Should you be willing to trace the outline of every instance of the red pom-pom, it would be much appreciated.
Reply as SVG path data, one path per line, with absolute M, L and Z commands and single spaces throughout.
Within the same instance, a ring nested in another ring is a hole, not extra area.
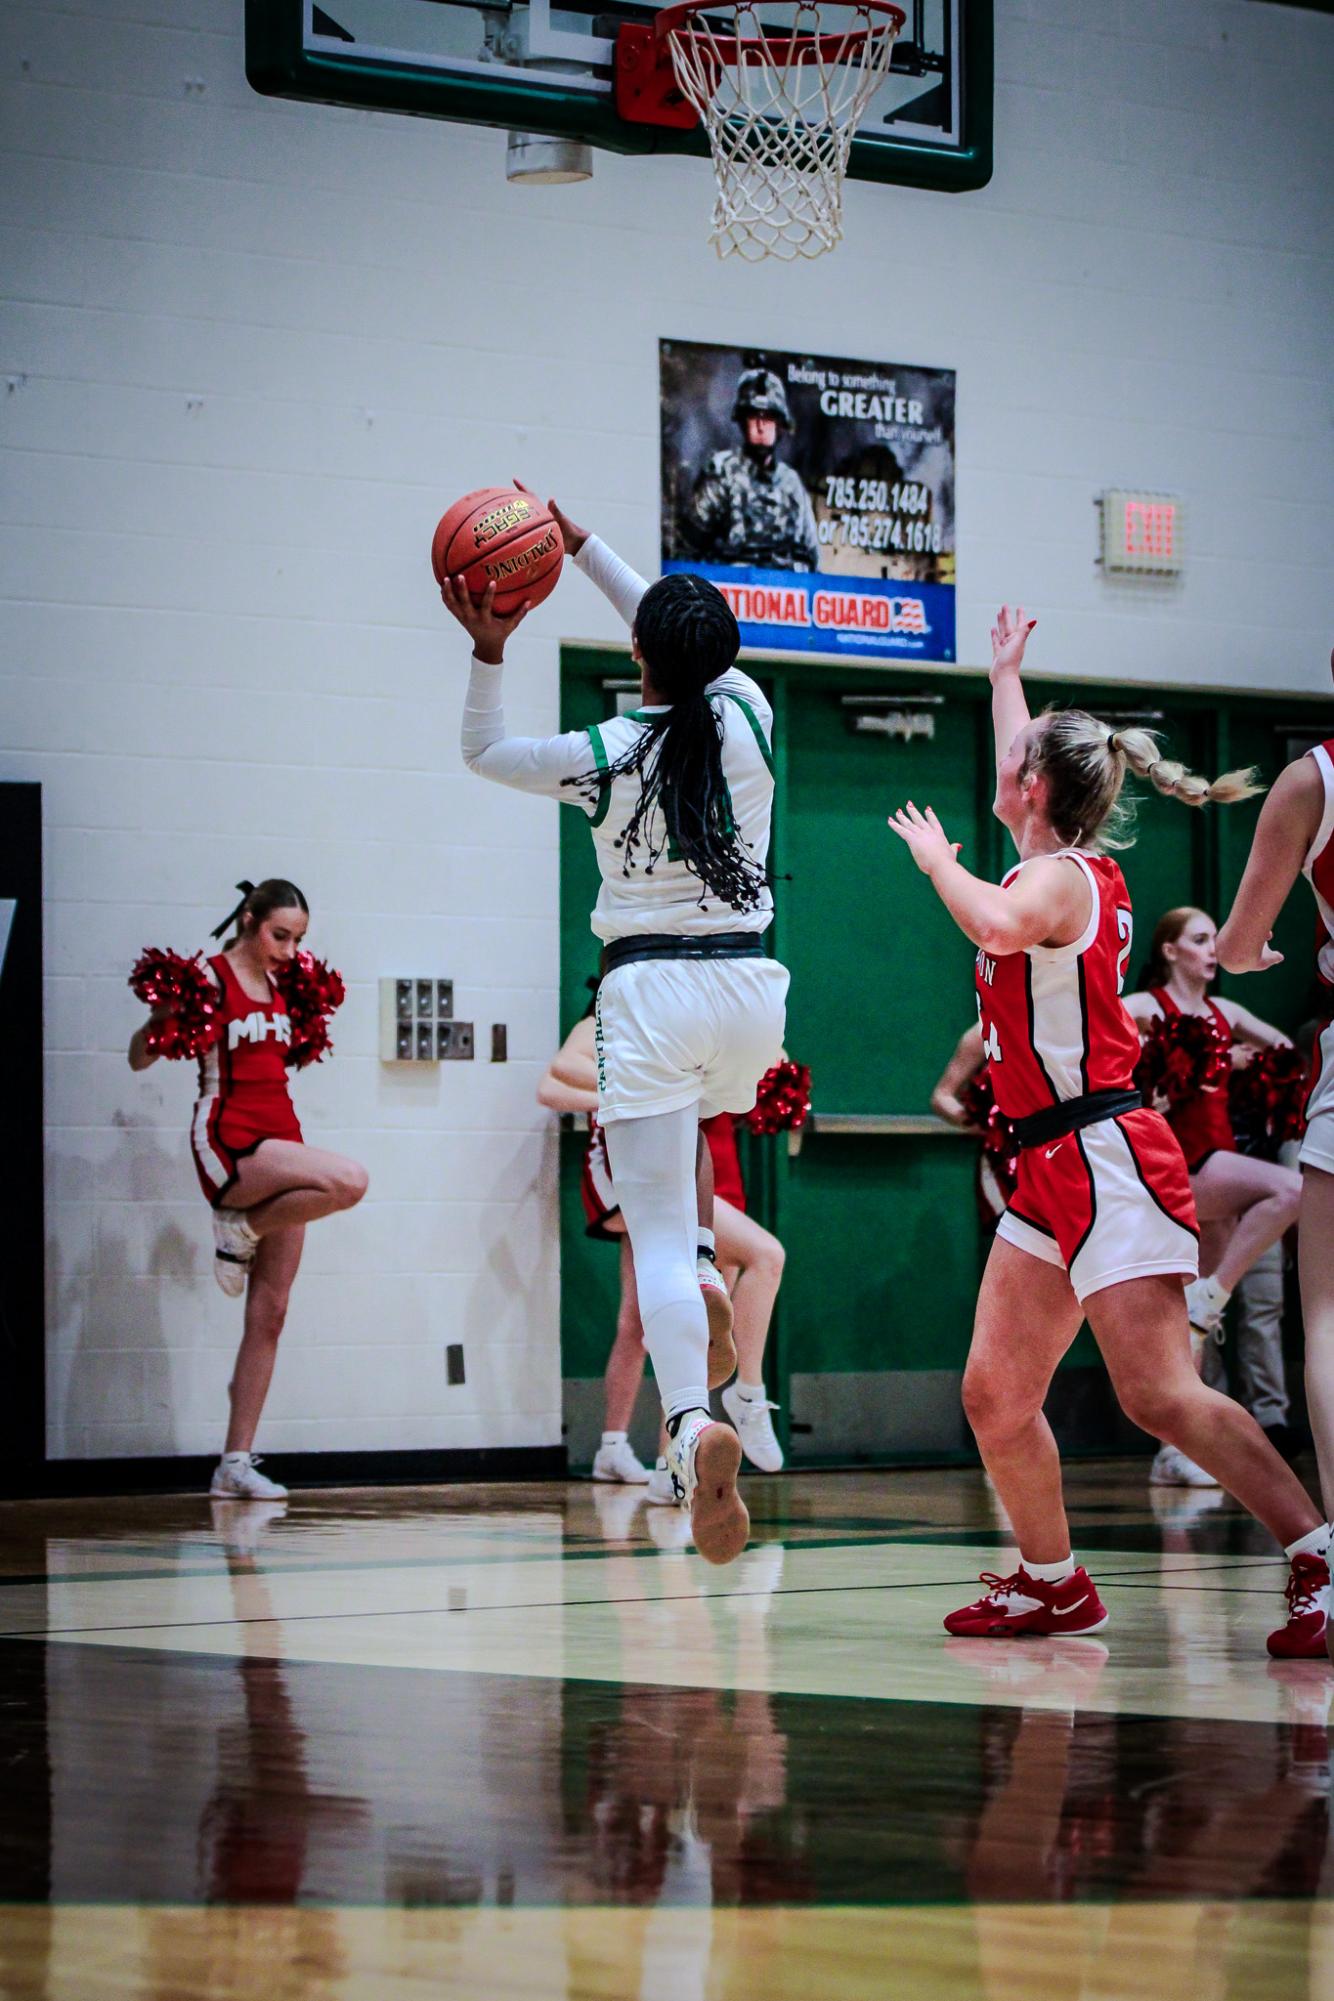
M 751 1132 L 761 1135 L 802 1128 L 810 1111 L 811 1072 L 807 1066 L 785 1060 L 767 1071 L 760 1080 L 755 1107 L 746 1115 L 746 1125 Z
M 128 983 L 135 995 L 156 1012 L 162 1011 L 162 1018 L 148 1025 L 143 1042 L 148 1053 L 172 1059 L 195 1059 L 204 1053 L 219 1036 L 225 1003 L 200 953 L 187 958 L 169 950 L 146 948 L 132 969 Z
M 1171 1017 L 1157 1017 L 1147 1035 L 1133 1077 L 1146 1103 L 1168 1111 L 1204 1092 L 1227 1088 L 1230 1072 L 1228 1046 L 1212 1017 L 1182 1014 Z
M 982 1151 L 1003 1201 L 1007 1203 L 1016 1191 L 1018 1181 L 1020 1149 L 1014 1133 L 1013 1122 L 1003 1114 L 995 1101 L 988 1072 L 984 1068 L 967 1084 L 960 1101 L 965 1113 L 967 1126 L 981 1135 Z M 987 1220 L 994 1220 L 989 1203 Z
M 1252 1132 L 1266 1150 L 1277 1148 L 1287 1141 L 1301 1136 L 1305 1128 L 1304 1109 L 1307 1085 L 1306 1065 L 1300 1053 L 1292 1047 L 1277 1047 L 1260 1051 L 1251 1062 L 1233 1071 L 1230 1082 L 1230 1108 L 1235 1122 Z
M 291 1038 L 287 1055 L 288 1064 L 299 1069 L 319 1060 L 333 1048 L 327 1025 L 328 1018 L 345 1000 L 345 986 L 340 974 L 308 952 L 299 951 L 277 982 L 287 1004 L 291 1025 Z

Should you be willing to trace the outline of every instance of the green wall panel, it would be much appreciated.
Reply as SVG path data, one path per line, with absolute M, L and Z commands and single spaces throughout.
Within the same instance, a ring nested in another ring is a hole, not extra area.
M 986 677 L 962 670 L 870 670 L 776 659 L 762 668 L 777 713 L 774 866 L 779 877 L 773 947 L 793 971 L 788 1040 L 792 1054 L 812 1066 L 817 1111 L 925 1113 L 930 1089 L 973 1011 L 970 949 L 884 823 L 904 798 L 935 806 L 972 867 L 996 876 L 1014 857 L 990 811 L 994 770 Z M 963 1366 L 983 1249 L 973 1196 L 974 1148 L 952 1137 L 846 1137 L 815 1131 L 792 1158 L 783 1139 L 745 1143 L 751 1210 L 782 1236 L 790 1256 L 770 1351 L 770 1390 L 784 1402 L 790 1373 L 940 1370 Z M 1253 762 L 1272 780 L 1296 731 L 1334 732 L 1334 704 L 1124 687 L 1094 689 L 1048 677 L 1029 683 L 1032 708 L 1073 701 L 1117 722 L 1151 712 L 1174 754 L 1211 776 L 1225 765 Z M 1243 867 L 1255 820 L 1254 805 L 1195 812 L 1152 794 L 1140 802 L 1137 844 L 1121 857 L 1135 906 L 1137 975 L 1158 913 L 1179 902 L 1198 902 L 1221 918 Z M 599 1376 L 613 1334 L 617 1286 L 617 1253 L 584 1238 L 577 1186 L 582 1134 L 562 1136 L 562 1361 L 566 1376 Z M 597 951 L 587 923 L 598 881 L 582 814 L 561 813 L 562 1029 L 583 1012 Z M 1292 899 L 1275 937 L 1289 961 L 1266 978 L 1225 982 L 1225 990 L 1291 1029 L 1308 1009 L 1311 909 L 1301 895 Z M 933 740 L 902 743 L 849 730 L 842 694 L 942 694 Z M 600 719 L 616 708 L 605 683 L 632 673 L 627 654 L 567 648 L 562 661 L 562 728 Z M 1086 1329 L 1068 1358 L 1070 1367 L 1097 1361 Z

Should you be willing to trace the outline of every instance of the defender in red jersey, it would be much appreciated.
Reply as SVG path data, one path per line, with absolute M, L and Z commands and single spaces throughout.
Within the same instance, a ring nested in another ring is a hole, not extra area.
M 889 820 L 959 926 L 978 948 L 976 982 L 984 1046 L 997 1103 L 1015 1122 L 1022 1153 L 1016 1196 L 999 1224 L 983 1280 L 964 1386 L 965 1411 L 1019 1546 L 1019 1567 L 945 1622 L 948 1631 L 993 1637 L 1097 1631 L 1108 1617 L 1091 1580 L 1074 1564 L 1063 1500 L 1059 1453 L 1042 1409 L 1054 1371 L 1087 1316 L 1123 1408 L 1134 1422 L 1204 1466 L 1276 1535 L 1293 1564 L 1288 1624 L 1270 1640 L 1271 1651 L 1301 1652 L 1310 1640 L 1296 1609 L 1311 1564 L 1325 1570 L 1327 1531 L 1297 1480 L 1246 1411 L 1201 1383 L 1192 1365 L 1182 1281 L 1195 1276 L 1197 1231 L 1183 1155 L 1161 1115 L 1141 1106 L 1132 1079 L 1139 1037 L 1119 997 L 1132 945 L 1133 919 L 1120 870 L 1102 849 L 1125 840 L 1125 811 L 1117 804 L 1129 770 L 1189 804 L 1245 798 L 1255 789 L 1246 773 L 1231 773 L 1211 785 L 1162 757 L 1150 732 L 1112 727 L 1079 710 L 1030 717 L 1019 676 L 1032 621 L 1004 607 L 993 633 L 992 689 L 998 772 L 995 811 L 1013 837 L 1021 859 L 998 887 L 969 874 L 933 812 L 908 805 Z
M 1302 1189 L 1298 1235 L 1299 1270 L 1306 1341 L 1307 1408 L 1318 1456 L 1324 1508 L 1334 1516 L 1334 740 L 1333 736 L 1285 768 L 1264 803 L 1241 884 L 1217 942 L 1220 964 L 1233 973 L 1263 972 L 1282 961 L 1270 942 L 1275 922 L 1299 874 L 1310 882 L 1317 905 L 1315 970 L 1328 998 L 1316 1042 L 1307 1105 L 1307 1128 L 1300 1155 Z M 1309 1635 L 1322 1634 L 1334 1660 L 1328 1578 L 1313 1577 L 1298 1602 Z
M 282 1500 L 288 1491 L 258 1471 L 252 1450 L 309 1221 L 352 1207 L 366 1191 L 366 1170 L 344 1156 L 305 1145 L 288 1090 L 286 1061 L 291 1044 L 291 1019 L 278 983 L 300 947 L 310 917 L 302 891 L 283 878 L 242 884 L 243 900 L 212 934 L 216 939 L 234 925 L 237 932 L 208 964 L 222 1003 L 221 1032 L 199 1060 L 199 1091 L 191 1126 L 192 1151 L 200 1184 L 214 1211 L 214 1275 L 228 1297 L 246 1296 L 244 1331 L 229 1390 L 231 1410 L 224 1450 L 210 1488 L 214 1497 L 241 1500 Z M 155 1016 L 130 1041 L 129 1062 L 137 1072 L 158 1060 L 149 1036 Z

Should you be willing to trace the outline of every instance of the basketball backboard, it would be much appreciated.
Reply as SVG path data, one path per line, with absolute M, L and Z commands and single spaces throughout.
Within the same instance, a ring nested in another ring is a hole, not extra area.
M 602 149 L 623 153 L 708 152 L 704 130 L 631 123 L 616 108 L 615 78 L 617 33 L 625 25 L 652 23 L 659 6 L 605 0 L 356 0 L 246 0 L 247 79 L 261 93 L 426 116 L 587 142 Z M 992 0 L 900 0 L 907 20 L 895 46 L 890 72 L 871 103 L 852 149 L 849 172 L 859 178 L 950 191 L 980 188 L 990 178 L 992 131 Z M 824 16 L 838 17 L 838 7 L 821 5 Z

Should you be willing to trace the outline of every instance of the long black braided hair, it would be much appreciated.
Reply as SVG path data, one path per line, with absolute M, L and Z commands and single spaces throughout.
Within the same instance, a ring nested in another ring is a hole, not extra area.
M 691 573 L 674 573 L 650 585 L 638 607 L 633 632 L 653 686 L 670 707 L 648 719 L 635 744 L 605 768 L 566 781 L 590 798 L 601 797 L 618 777 L 637 773 L 641 787 L 635 809 L 615 844 L 624 850 L 623 874 L 630 875 L 642 847 L 647 875 L 664 854 L 681 861 L 718 899 L 741 913 L 759 906 L 767 888 L 765 873 L 746 850 L 734 823 L 722 763 L 723 722 L 705 690 L 733 664 L 740 647 L 740 630 L 725 597 L 713 584 Z

